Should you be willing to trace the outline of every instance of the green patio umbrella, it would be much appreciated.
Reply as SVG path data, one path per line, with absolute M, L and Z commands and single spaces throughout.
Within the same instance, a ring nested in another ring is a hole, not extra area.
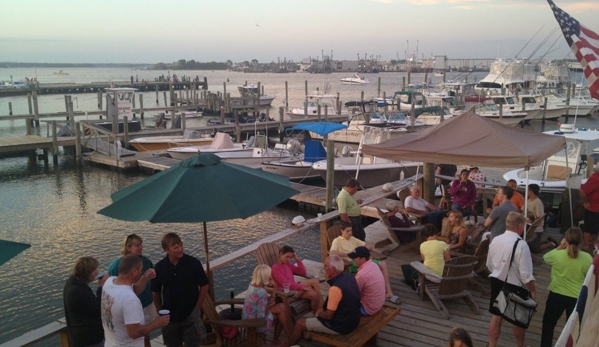
M 0 240 L 0 266 L 2 265 L 17 255 L 21 252 L 30 247 L 30 244 L 16 242 L 4 240 Z
M 221 161 L 220 157 L 210 153 L 203 153 L 186 160 L 168 169 L 112 194 L 113 203 L 97 212 L 116 219 L 128 221 L 149 221 L 153 223 L 192 223 L 203 222 L 204 239 L 207 267 L 209 271 L 209 255 L 206 222 L 244 218 L 260 213 L 286 200 L 299 192 L 291 187 L 287 177 Z

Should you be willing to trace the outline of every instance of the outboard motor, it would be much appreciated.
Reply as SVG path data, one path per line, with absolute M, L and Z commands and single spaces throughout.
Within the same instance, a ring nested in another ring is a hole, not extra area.
M 293 155 L 295 155 L 301 152 L 301 145 L 299 141 L 295 139 L 290 139 L 292 140 L 289 140 L 286 146 L 287 151 Z
M 341 153 L 343 157 L 349 157 L 351 153 L 352 147 L 348 145 L 344 145 Z

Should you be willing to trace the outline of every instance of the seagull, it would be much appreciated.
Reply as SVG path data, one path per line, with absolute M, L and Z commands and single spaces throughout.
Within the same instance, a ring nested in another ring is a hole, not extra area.
M 256 22 L 256 26 L 259 27 L 261 27 L 257 24 Z

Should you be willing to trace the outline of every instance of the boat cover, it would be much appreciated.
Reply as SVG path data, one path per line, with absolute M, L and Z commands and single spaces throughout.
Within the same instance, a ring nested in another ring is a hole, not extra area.
M 566 142 L 564 137 L 544 134 L 503 124 L 488 118 L 482 117 L 471 111 L 469 111 L 459 116 L 450 118 L 440 124 L 418 132 L 403 135 L 380 144 L 364 145 L 362 151 L 366 154 L 398 161 L 403 160 L 409 160 L 430 163 L 450 163 L 458 165 L 469 165 L 474 162 L 481 166 L 496 167 L 528 167 L 540 164 L 542 161 L 565 147 Z
M 231 139 L 230 135 L 220 132 L 218 134 L 217 132 L 212 143 L 209 148 L 216 149 L 225 149 L 234 148 L 234 144 Z

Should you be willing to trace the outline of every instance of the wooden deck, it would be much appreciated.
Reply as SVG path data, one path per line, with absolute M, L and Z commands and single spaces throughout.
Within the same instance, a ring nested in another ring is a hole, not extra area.
M 487 328 L 492 315 L 488 314 L 489 299 L 481 298 L 481 292 L 471 291 L 480 310 L 480 315 L 475 315 L 461 299 L 453 301 L 449 300 L 444 301 L 451 315 L 451 319 L 445 319 L 428 298 L 422 302 L 415 291 L 403 283 L 403 276 L 400 265 L 420 259 L 419 253 L 415 244 L 401 246 L 390 254 L 386 260 L 389 268 L 392 288 L 395 294 L 401 298 L 401 313 L 379 333 L 379 346 L 386 347 L 405 347 L 445 346 L 449 332 L 454 327 L 463 327 L 468 331 L 473 339 L 474 346 L 480 347 L 485 346 L 488 340 Z M 538 310 L 526 334 L 526 345 L 536 346 L 540 345 L 540 337 L 542 325 L 542 316 L 545 309 L 545 303 L 548 293 L 547 288 L 551 279 L 549 265 L 543 264 L 534 266 L 534 275 L 536 279 Z M 386 238 L 387 230 L 379 221 L 366 228 L 368 242 L 373 244 Z M 504 322 L 498 345 L 508 347 L 515 346 L 515 342 L 510 324 Z M 309 274 L 314 275 L 318 274 L 323 267 L 322 263 L 306 260 L 305 264 Z M 317 342 L 301 340 L 298 345 L 304 347 L 322 347 L 326 345 Z M 555 331 L 556 340 L 565 324 L 565 315 L 560 320 Z M 152 341 L 152 346 L 163 347 L 162 340 L 160 336 Z M 321 292 L 324 297 L 329 287 L 326 282 L 321 284 Z M 489 289 L 488 280 L 479 278 L 476 280 Z

